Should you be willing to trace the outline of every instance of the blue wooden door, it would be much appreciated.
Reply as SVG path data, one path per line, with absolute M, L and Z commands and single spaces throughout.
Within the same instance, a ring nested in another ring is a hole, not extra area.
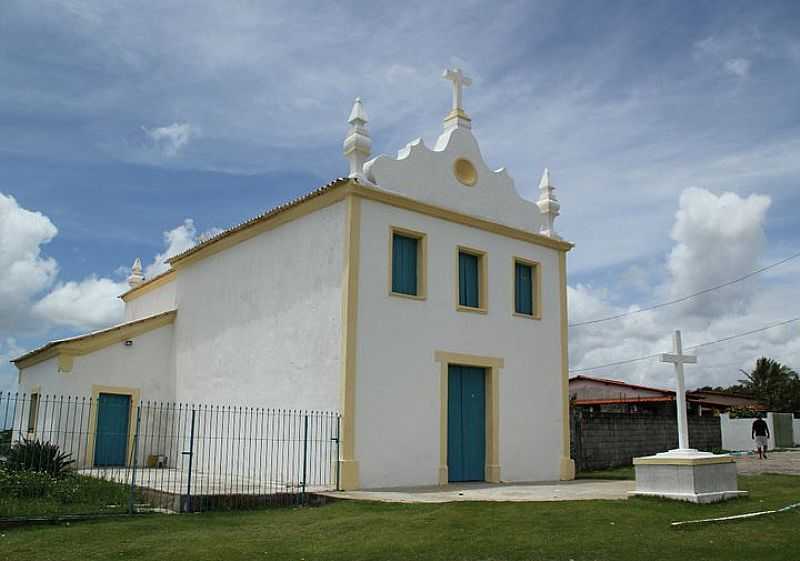
M 448 472 L 450 481 L 485 481 L 485 372 L 484 368 L 450 365 L 448 373 Z
M 129 438 L 130 396 L 126 395 L 110 394 L 101 393 L 98 399 L 97 408 L 97 426 L 94 459 L 95 466 L 125 466 Z

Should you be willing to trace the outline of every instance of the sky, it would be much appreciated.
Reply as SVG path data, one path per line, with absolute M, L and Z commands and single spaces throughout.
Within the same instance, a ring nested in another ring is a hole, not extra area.
M 442 68 L 460 66 L 474 80 L 463 100 L 487 163 L 508 169 L 521 195 L 535 200 L 542 168 L 549 167 L 562 208 L 555 228 L 576 246 L 568 256 L 570 321 L 576 323 L 635 310 L 722 283 L 800 251 L 800 5 L 796 2 L 402 2 L 281 2 L 5 0 L 0 9 L 0 389 L 15 389 L 16 369 L 6 361 L 51 339 L 81 333 L 120 322 L 127 270 L 138 255 L 150 276 L 164 269 L 163 260 L 213 233 L 348 172 L 340 151 L 353 98 L 364 99 L 375 153 L 393 153 L 418 136 L 431 145 L 450 106 L 450 85 L 440 78 Z M 682 328 L 686 347 L 720 339 L 800 316 L 796 282 L 800 258 L 747 280 L 675 306 L 570 329 L 570 367 L 584 374 L 668 387 L 674 385 L 672 369 L 652 359 L 598 369 L 583 369 L 671 350 L 671 331 Z M 800 321 L 698 350 L 698 364 L 687 368 L 687 386 L 732 384 L 763 354 L 800 368 Z

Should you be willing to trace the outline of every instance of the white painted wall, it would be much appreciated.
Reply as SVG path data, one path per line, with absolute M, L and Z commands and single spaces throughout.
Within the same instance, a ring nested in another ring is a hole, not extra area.
M 338 410 L 340 406 L 340 377 L 342 284 L 345 214 L 344 204 L 340 202 L 268 231 L 178 271 L 176 280 L 178 316 L 176 320 L 177 397 L 181 401 L 252 405 L 267 407 Z
M 78 467 L 90 466 L 92 462 L 87 444 L 95 429 L 92 415 L 97 406 L 93 400 L 92 385 L 138 389 L 142 401 L 170 401 L 175 399 L 173 339 L 173 325 L 166 325 L 132 338 L 133 346 L 116 343 L 89 354 L 75 357 L 72 370 L 68 372 L 58 372 L 57 358 L 48 359 L 22 371 L 21 391 L 29 395 L 35 388 L 41 395 L 35 438 L 56 443 L 65 451 L 72 454 Z M 17 427 L 25 426 L 29 404 L 26 404 L 22 425 L 17 421 Z M 144 418 L 142 428 L 142 433 L 153 432 Z M 151 442 L 150 449 L 159 454 L 158 445 Z M 166 424 L 171 421 L 165 417 Z
M 800 418 L 793 418 L 793 432 L 794 442 L 795 446 L 800 446 Z
M 441 135 L 433 149 L 427 148 L 420 139 L 414 141 L 398 152 L 398 159 L 382 155 L 367 163 L 365 169 L 368 177 L 382 189 L 397 192 L 411 198 L 458 211 L 536 233 L 544 222 L 536 203 L 520 197 L 512 179 L 505 169 L 494 171 L 484 161 L 477 142 L 471 132 L 465 129 L 456 129 Z M 466 186 L 458 182 L 453 172 L 453 164 L 457 158 L 465 158 L 475 166 L 477 173 L 477 182 L 472 186 Z M 532 186 L 538 185 L 538 177 L 531 181 Z M 415 180 L 409 181 L 409 174 L 413 174 Z
M 559 476 L 561 417 L 560 319 L 557 251 L 370 201 L 362 201 L 361 259 L 359 280 L 358 335 L 355 422 L 355 453 L 359 463 L 360 481 L 362 488 L 438 483 L 440 423 L 440 365 L 433 359 L 436 350 L 504 358 L 506 367 L 499 374 L 499 406 L 501 478 L 505 481 L 557 480 Z M 427 233 L 428 239 L 428 296 L 425 302 L 388 296 L 388 254 L 390 225 Z M 455 311 L 456 246 L 464 245 L 488 251 L 488 315 Z M 542 267 L 542 321 L 513 317 L 513 256 L 539 261 Z
M 751 451 L 756 450 L 755 440 L 752 437 L 752 425 L 755 419 L 751 418 L 737 418 L 731 419 L 729 413 L 724 413 L 720 415 L 720 421 L 722 440 L 722 448 L 731 451 Z M 775 448 L 773 419 L 772 418 L 772 413 L 768 413 L 766 420 L 770 434 L 768 441 L 768 449 L 771 450 Z
M 33 385 L 40 385 L 42 394 L 73 396 L 91 396 L 92 385 L 118 386 L 139 388 L 143 400 L 173 400 L 175 395 L 173 347 L 173 325 L 166 325 L 132 338 L 133 346 L 126 346 L 121 341 L 89 354 L 75 357 L 72 371 L 59 373 L 55 357 L 21 371 L 21 390 L 29 394 Z
M 124 321 L 127 322 L 158 314 L 159 313 L 175 309 L 175 290 L 176 284 L 174 279 L 172 281 L 149 291 L 125 303 L 125 310 Z

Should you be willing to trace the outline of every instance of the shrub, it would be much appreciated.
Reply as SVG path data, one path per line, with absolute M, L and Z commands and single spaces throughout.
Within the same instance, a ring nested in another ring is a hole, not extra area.
M 12 433 L 12 429 L 7 429 L 5 430 L 0 430 L 0 456 L 4 455 L 11 447 Z
M 70 472 L 58 477 L 39 471 L 11 471 L 0 467 L 0 517 L 10 512 L 4 512 L 3 502 L 11 499 L 23 500 L 38 499 L 52 505 L 84 505 L 82 510 L 89 506 L 89 510 L 104 510 L 115 504 L 115 508 L 126 505 L 130 489 L 128 485 L 100 480 Z M 17 510 L 22 503 L 16 503 Z M 29 503 L 23 503 L 29 505 L 22 508 L 30 508 Z M 7 504 L 5 509 L 11 508 Z
M 52 476 L 44 472 L 28 471 L 12 471 L 4 469 L 0 469 L 0 494 L 11 497 L 20 498 L 39 498 L 47 496 L 56 479 Z
M 74 462 L 71 458 L 71 454 L 62 452 L 57 444 L 23 438 L 21 442 L 15 443 L 8 452 L 5 464 L 6 469 L 10 471 L 22 471 L 41 472 L 56 477 L 63 475 Z

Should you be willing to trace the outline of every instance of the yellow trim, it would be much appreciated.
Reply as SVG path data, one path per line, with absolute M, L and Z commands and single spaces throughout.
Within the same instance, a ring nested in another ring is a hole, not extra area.
M 28 438 L 35 436 L 38 423 L 39 410 L 41 399 L 41 385 L 37 384 L 31 387 L 29 394 L 29 408 L 26 430 Z M 33 400 L 34 394 L 36 397 L 36 402 L 35 411 L 34 413 Z
M 354 180 L 338 180 L 328 185 L 327 189 L 317 194 L 312 193 L 307 198 L 292 202 L 230 230 L 188 251 L 169 260 L 170 265 L 176 270 L 242 242 L 264 232 L 345 199 L 350 194 L 396 207 L 486 231 L 502 236 L 561 251 L 568 251 L 573 247 L 571 243 L 470 215 L 435 205 L 419 201 L 375 187 L 369 187 L 358 183 Z
M 427 297 L 427 235 L 424 233 L 400 227 L 389 226 L 388 272 L 388 294 L 391 296 L 416 300 L 425 300 Z M 393 238 L 395 233 L 407 237 L 418 239 L 417 250 L 417 290 L 418 294 L 414 295 L 394 292 L 392 288 L 393 254 Z
M 169 261 L 172 267 L 177 270 L 243 242 L 265 232 L 297 219 L 301 218 L 311 213 L 325 208 L 345 199 L 357 185 L 351 181 L 346 181 L 334 186 L 330 189 L 319 194 L 283 209 L 277 210 L 272 214 L 256 220 L 237 229 L 233 229 L 210 241 L 205 245 L 183 256 L 179 255 Z
M 513 239 L 561 251 L 568 251 L 574 247 L 571 243 L 501 224 L 446 208 L 418 201 L 398 194 L 385 191 L 375 187 L 369 187 L 359 184 L 353 184 L 353 193 L 360 197 L 418 213 L 471 227 Z
M 715 456 L 717 457 L 694 458 L 669 458 L 647 457 L 633 458 L 633 465 L 698 465 L 715 464 L 734 463 L 735 459 L 731 456 Z
M 541 320 L 541 300 L 542 296 L 541 275 L 541 265 L 539 262 L 520 257 L 514 256 L 512 259 L 512 315 L 514 316 L 528 319 Z M 516 263 L 530 266 L 532 270 L 532 284 L 533 282 L 532 293 L 533 300 L 532 314 L 526 314 L 517 312 L 516 283 Z
M 131 464 L 135 432 L 136 414 L 137 409 L 140 399 L 140 390 L 136 388 L 123 387 L 99 385 L 92 385 L 92 400 L 93 406 L 90 413 L 89 426 L 91 430 L 88 436 L 86 454 L 86 458 L 90 466 L 94 466 L 95 441 L 97 432 L 97 414 L 99 406 L 99 394 L 125 395 L 130 396 L 130 410 L 128 428 L 128 445 L 126 451 L 126 465 L 130 466 Z
M 353 196 L 347 196 L 346 201 L 345 242 L 343 279 L 342 322 L 342 354 L 341 358 L 342 372 L 341 386 L 342 390 L 341 409 L 340 456 L 340 489 L 345 490 L 354 490 L 359 488 L 358 462 L 355 455 L 355 390 L 356 374 L 358 291 L 360 252 L 361 200 Z
M 471 122 L 471 119 L 466 113 L 463 109 L 458 108 L 450 111 L 445 117 L 443 122 L 446 122 L 451 119 L 460 118 L 464 119 Z
M 504 359 L 499 358 L 441 351 L 435 351 L 434 360 L 440 363 L 440 458 L 437 477 L 440 485 L 447 485 L 449 481 L 447 458 L 448 412 L 448 373 L 450 365 L 474 366 L 484 368 L 486 373 L 486 452 L 485 481 L 495 483 L 499 483 L 501 479 L 501 467 L 499 461 L 499 372 L 504 366 Z
M 20 370 L 27 368 L 57 356 L 59 372 L 71 372 L 74 357 L 84 355 L 101 349 L 116 343 L 131 339 L 145 333 L 174 322 L 177 312 L 172 310 L 148 317 L 116 326 L 100 331 L 66 340 L 53 342 L 37 350 L 31 352 L 13 361 Z
M 569 386 L 568 325 L 567 300 L 566 253 L 561 251 L 558 256 L 560 296 L 561 350 L 561 381 L 562 415 L 562 446 L 560 462 L 560 480 L 571 480 L 575 478 L 575 465 L 570 456 L 570 419 Z
M 67 373 L 72 371 L 74 363 L 74 354 L 69 354 L 65 352 L 60 352 L 57 357 L 58 372 L 62 372 Z
M 498 369 L 504 368 L 504 359 L 500 358 L 476 355 L 460 353 L 456 353 L 440 351 L 435 351 L 434 356 L 436 362 L 447 362 L 451 364 L 455 364 Z
M 456 310 L 460 312 L 468 312 L 484 314 L 488 313 L 488 255 L 486 251 L 480 250 L 465 246 L 459 245 L 456 247 L 455 260 L 455 272 L 454 276 L 455 292 L 455 302 Z M 479 275 L 479 307 L 464 306 L 460 304 L 459 267 L 459 257 L 460 253 L 465 253 L 478 257 Z
M 129 302 L 157 288 L 170 283 L 175 279 L 176 273 L 175 269 L 171 269 L 150 279 L 146 280 L 141 284 L 132 288 L 119 296 L 124 302 Z

